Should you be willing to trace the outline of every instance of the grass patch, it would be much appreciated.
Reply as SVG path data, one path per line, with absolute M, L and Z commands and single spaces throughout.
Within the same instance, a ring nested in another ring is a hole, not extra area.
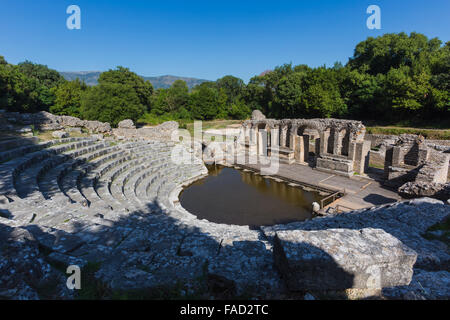
M 202 121 L 202 130 L 204 131 L 212 129 L 224 129 L 231 125 L 241 124 L 244 121 L 240 120 L 214 120 L 210 121 Z M 193 137 L 194 133 L 194 123 L 193 121 L 189 123 L 186 123 L 186 128 Z
M 141 118 L 137 120 L 137 124 L 144 126 L 154 126 L 158 125 L 167 121 L 177 121 L 180 129 L 187 129 L 192 137 L 194 134 L 194 120 L 190 119 L 178 119 L 175 115 L 169 114 L 165 114 L 161 116 L 157 116 L 153 114 L 149 113 L 145 113 Z M 202 129 L 203 131 L 211 129 L 222 129 L 226 128 L 230 125 L 241 124 L 244 120 L 227 120 L 217 119 L 219 120 L 202 121 Z
M 370 167 L 379 169 L 383 169 L 384 171 L 384 165 L 382 165 L 374 163 L 370 163 L 369 166 Z
M 423 236 L 425 238 L 429 240 L 438 240 L 444 242 L 449 248 L 450 244 L 450 217 L 447 217 L 443 222 L 435 224 L 429 228 L 428 229 Z
M 378 134 L 391 135 L 410 134 L 423 135 L 426 139 L 433 140 L 450 140 L 450 129 L 433 129 L 411 128 L 407 128 L 391 126 L 386 127 L 376 126 L 374 127 L 366 127 L 366 132 L 369 134 Z
M 106 284 L 99 280 L 95 277 L 95 273 L 100 269 L 101 263 L 99 262 L 89 262 L 81 271 L 81 289 L 77 290 L 77 294 L 76 298 L 79 300 L 98 300 L 107 298 L 111 295 L 111 291 Z

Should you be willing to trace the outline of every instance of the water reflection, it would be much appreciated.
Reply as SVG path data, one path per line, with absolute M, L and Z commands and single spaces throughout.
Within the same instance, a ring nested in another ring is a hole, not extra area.
M 298 187 L 293 187 L 284 182 L 280 182 L 249 172 L 221 166 L 208 166 L 209 176 L 192 184 L 183 191 L 180 196 L 180 201 L 183 207 L 200 218 L 219 223 L 243 225 L 270 225 L 304 220 L 312 217 L 311 210 L 311 202 L 318 201 L 323 198 L 316 192 L 306 191 Z

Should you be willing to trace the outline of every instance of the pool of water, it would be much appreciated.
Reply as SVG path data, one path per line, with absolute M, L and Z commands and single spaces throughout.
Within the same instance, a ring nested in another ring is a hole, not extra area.
M 312 218 L 312 205 L 314 201 L 319 202 L 323 197 L 317 192 L 306 191 L 299 187 L 290 186 L 286 183 L 263 177 L 254 173 L 227 167 L 214 166 L 208 166 L 209 176 L 195 182 L 183 190 L 179 197 L 181 205 L 187 210 L 201 219 L 205 219 L 212 222 L 229 224 L 258 226 L 280 224 L 296 221 L 301 221 Z

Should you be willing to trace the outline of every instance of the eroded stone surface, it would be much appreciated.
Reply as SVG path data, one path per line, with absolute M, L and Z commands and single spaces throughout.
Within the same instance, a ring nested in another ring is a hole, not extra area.
M 15 228 L 0 224 L 0 296 L 1 298 L 6 299 L 25 300 L 45 298 L 70 298 L 70 293 L 65 288 L 65 279 L 44 260 L 44 256 L 40 251 L 38 246 L 39 242 L 34 238 L 32 234 L 25 230 L 20 228 Z M 44 287 L 49 287 L 50 291 L 45 291 Z
M 127 129 L 134 129 L 136 128 L 132 120 L 128 119 L 124 120 L 123 120 L 118 123 L 118 128 Z
M 289 288 L 294 291 L 315 290 L 320 291 L 354 289 L 372 289 L 403 285 L 408 285 L 411 280 L 413 266 L 416 260 L 416 253 L 404 245 L 396 238 L 380 229 L 365 228 L 360 230 L 342 229 L 331 229 L 315 231 L 289 230 L 277 231 L 274 240 L 274 260 Z

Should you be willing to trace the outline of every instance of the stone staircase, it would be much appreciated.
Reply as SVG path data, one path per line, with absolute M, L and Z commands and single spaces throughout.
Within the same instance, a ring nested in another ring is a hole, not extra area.
M 24 206 L 47 202 L 62 206 L 75 204 L 82 208 L 98 208 L 109 211 L 118 210 L 129 212 L 140 209 L 148 203 L 165 196 L 158 191 L 169 183 L 179 183 L 206 174 L 206 169 L 199 159 L 189 165 L 181 165 L 171 161 L 171 151 L 175 144 L 168 142 L 133 140 L 118 141 L 99 139 L 95 136 L 86 138 L 68 138 L 39 143 L 34 139 L 10 139 L 0 142 L 0 194 L 10 206 Z

